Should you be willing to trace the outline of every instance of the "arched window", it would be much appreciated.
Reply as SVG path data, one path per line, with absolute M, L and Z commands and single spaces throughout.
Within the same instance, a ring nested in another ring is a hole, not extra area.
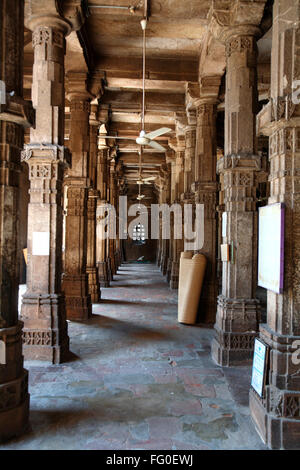
M 134 227 L 133 232 L 133 241 L 137 244 L 144 244 L 145 242 L 145 229 L 144 225 L 143 225 L 139 223 L 139 224 Z

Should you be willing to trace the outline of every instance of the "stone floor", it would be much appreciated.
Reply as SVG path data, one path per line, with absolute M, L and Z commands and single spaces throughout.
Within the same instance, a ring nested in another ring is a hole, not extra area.
M 93 318 L 87 323 L 69 323 L 69 331 L 73 360 L 60 366 L 49 366 L 39 363 L 27 362 L 26 366 L 30 372 L 31 412 L 31 431 L 26 435 L 3 446 L 0 449 L 130 449 L 178 450 L 215 449 L 265 449 L 249 417 L 248 399 L 250 368 L 222 369 L 215 365 L 210 358 L 210 343 L 213 333 L 212 329 L 179 325 L 176 320 L 177 294 L 169 289 L 156 265 L 122 265 L 111 287 L 102 291 L 103 302 L 93 307 Z

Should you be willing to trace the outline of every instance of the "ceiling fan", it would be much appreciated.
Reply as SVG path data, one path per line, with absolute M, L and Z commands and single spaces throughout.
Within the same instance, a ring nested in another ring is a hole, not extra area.
M 156 180 L 156 176 L 152 176 L 144 178 L 142 176 L 142 154 L 143 146 L 141 146 L 141 148 L 138 153 L 139 153 L 139 173 L 138 178 L 136 182 L 139 185 L 139 189 L 141 189 L 141 186 L 144 185 L 151 185 L 151 182 Z
M 99 136 L 105 139 L 109 139 L 134 140 L 139 145 L 144 146 L 148 146 L 160 152 L 165 152 L 166 149 L 154 139 L 165 134 L 173 130 L 172 129 L 165 127 L 156 130 L 146 134 L 145 127 L 145 86 L 146 64 L 146 37 L 147 19 L 145 16 L 141 21 L 141 25 L 143 32 L 143 96 L 141 120 L 141 124 L 142 130 L 137 138 L 126 137 L 108 136 Z

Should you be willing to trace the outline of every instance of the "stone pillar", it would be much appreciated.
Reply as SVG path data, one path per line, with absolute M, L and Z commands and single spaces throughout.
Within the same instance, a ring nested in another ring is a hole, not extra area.
M 217 183 L 216 164 L 217 160 L 216 155 L 217 151 L 216 146 L 216 108 L 221 78 L 220 76 L 212 76 L 208 77 L 202 77 L 198 85 L 189 84 L 187 92 L 197 111 L 196 149 L 195 168 L 195 182 L 192 186 L 195 196 L 195 203 L 204 204 L 204 244 L 203 249 L 196 251 L 205 255 L 207 260 L 207 267 L 199 307 L 200 323 L 215 323 L 218 290 L 217 275 L 217 216 L 216 211 L 218 184 Z
M 161 166 L 161 204 L 168 204 L 169 200 L 169 196 L 170 186 L 169 182 L 170 178 L 170 174 L 168 166 L 165 164 Z M 168 262 L 169 254 L 169 240 L 165 239 L 162 239 L 161 246 L 161 261 L 160 268 L 163 275 L 167 275 Z
M 170 203 L 171 205 L 175 203 L 176 176 L 175 152 L 173 150 L 166 153 L 166 160 L 170 167 Z M 174 238 L 174 226 L 171 222 L 171 236 L 169 246 L 169 254 L 167 270 L 167 281 L 170 285 L 171 279 L 173 260 L 174 246 L 175 241 Z
M 88 279 L 89 293 L 90 294 L 92 303 L 98 303 L 101 297 L 100 286 L 99 281 L 98 270 L 96 264 L 96 214 L 97 202 L 99 195 L 98 191 L 94 189 L 90 188 L 88 193 L 87 214 L 87 264 L 86 271 L 88 275 Z
M 225 209 L 227 220 L 226 236 L 222 242 L 230 245 L 233 256 L 230 262 L 223 262 L 222 294 L 218 298 L 217 316 L 215 327 L 215 338 L 212 345 L 212 351 L 213 357 L 218 364 L 225 366 L 247 363 L 252 360 L 254 339 L 257 335 L 259 319 L 259 301 L 255 298 L 257 250 L 256 173 L 261 170 L 261 157 L 256 154 L 255 120 L 257 109 L 257 48 L 255 35 L 256 29 L 246 25 L 238 34 L 233 28 L 228 35 L 226 43 L 227 68 L 226 81 L 225 112 L 225 156 L 218 161 L 218 172 L 222 174 L 224 179 Z M 203 113 L 212 113 L 212 107 L 206 106 Z
M 180 197 L 184 190 L 184 169 L 185 147 L 185 139 L 184 135 L 178 135 L 174 143 L 170 143 L 175 152 L 175 174 L 174 197 L 174 203 L 180 203 Z M 170 285 L 171 289 L 178 289 L 179 275 L 179 267 L 180 255 L 183 250 L 184 252 L 184 240 L 174 239 L 173 246 L 171 274 Z
M 19 231 L 18 222 L 19 175 L 21 171 L 20 152 L 23 147 L 24 131 L 23 127 L 28 127 L 33 124 L 34 117 L 32 108 L 30 103 L 23 100 L 23 52 L 24 22 L 24 1 L 16 0 L 3 0 L 0 6 L 0 28 L 2 33 L 0 40 L 0 80 L 5 83 L 7 95 L 3 96 L 0 105 L 0 133 L 1 137 L 0 150 L 0 242 L 1 249 L 0 260 L 0 401 L 0 442 L 22 434 L 28 426 L 29 408 L 28 379 L 28 373 L 23 367 L 22 342 L 22 333 L 23 323 L 18 318 L 19 249 L 18 238 Z M 16 92 L 13 97 L 9 95 L 12 91 Z
M 87 266 L 86 270 L 88 277 L 89 293 L 91 296 L 92 303 L 96 303 L 100 301 L 101 296 L 98 272 L 96 261 L 96 215 L 97 201 L 99 197 L 99 193 L 96 188 L 97 184 L 97 176 L 96 178 L 97 166 L 98 138 L 99 121 L 97 120 L 98 104 L 91 104 L 90 125 L 90 151 L 89 168 L 90 182 L 91 186 L 88 192 L 87 215 Z
M 194 197 L 192 190 L 192 185 L 195 180 L 195 162 L 196 140 L 196 112 L 194 111 L 187 112 L 188 117 L 188 121 L 187 125 L 185 129 L 185 148 L 184 171 L 184 187 L 183 200 L 189 202 L 193 201 Z
M 65 298 L 61 290 L 63 209 L 62 204 L 63 193 L 62 188 L 64 172 L 69 155 L 64 146 L 64 70 L 65 36 L 71 29 L 71 25 L 58 14 L 55 1 L 49 1 L 46 5 L 41 2 L 29 2 L 28 8 L 27 27 L 33 31 L 34 62 L 32 91 L 33 105 L 36 110 L 36 125 L 30 134 L 30 144 L 25 146 L 22 159 L 28 163 L 30 183 L 30 199 L 28 215 L 28 247 L 27 290 L 23 298 L 22 309 L 22 319 L 24 323 L 24 354 L 27 359 L 47 360 L 53 363 L 63 362 L 68 357 L 69 343 L 65 311 Z
M 68 171 L 65 181 L 67 188 L 66 238 L 65 245 L 65 272 L 63 278 L 63 288 L 66 298 L 66 307 L 67 319 L 78 321 L 90 319 L 92 312 L 91 297 L 89 293 L 88 276 L 86 271 L 87 263 L 87 208 L 89 181 L 88 173 L 89 163 L 89 127 L 90 95 L 86 89 L 86 74 L 75 73 L 68 76 L 68 98 L 70 102 L 70 149 L 72 153 L 72 166 Z
M 109 165 L 109 202 L 112 206 L 116 208 L 116 189 L 115 184 L 116 186 L 115 175 L 115 167 L 116 163 L 114 158 L 111 158 Z M 108 241 L 108 264 L 111 275 L 111 280 L 113 280 L 113 276 L 116 274 L 117 270 L 115 262 L 115 240 L 111 237 Z
M 300 376 L 299 372 L 300 328 L 300 177 L 299 169 L 300 159 L 300 110 L 299 99 L 292 98 L 293 88 L 298 90 L 300 85 L 293 87 L 293 81 L 300 80 L 300 1 L 287 2 L 275 0 L 273 10 L 273 28 L 271 74 L 271 100 L 258 116 L 258 131 L 269 136 L 270 182 L 270 196 L 268 204 L 283 203 L 285 207 L 284 264 L 284 286 L 282 295 L 268 290 L 267 305 L 267 324 L 260 325 L 260 339 L 269 346 L 269 365 L 264 396 L 260 398 L 252 388 L 250 394 L 250 406 L 252 417 L 261 436 L 269 447 L 275 449 L 300 449 Z
M 97 157 L 97 189 L 100 194 L 100 199 L 97 200 L 97 212 L 101 212 L 101 207 L 105 206 L 106 202 L 107 188 L 107 157 L 109 149 L 106 145 L 105 139 L 102 143 L 99 138 L 98 152 Z M 109 281 L 110 283 L 107 260 L 106 240 L 101 237 L 101 232 L 99 229 L 99 224 L 100 220 L 97 214 L 96 245 L 96 262 L 98 270 L 99 280 L 101 287 L 109 287 Z

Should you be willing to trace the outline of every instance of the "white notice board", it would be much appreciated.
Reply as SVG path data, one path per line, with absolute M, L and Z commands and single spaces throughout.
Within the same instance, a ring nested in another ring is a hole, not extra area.
M 258 258 L 258 285 L 279 294 L 283 292 L 284 268 L 284 205 L 280 203 L 277 203 L 259 208 L 259 217 Z
M 254 356 L 253 361 L 252 376 L 251 385 L 261 398 L 263 395 L 265 384 L 267 368 L 268 353 L 268 349 L 266 345 L 258 339 L 256 337 L 254 347 Z

